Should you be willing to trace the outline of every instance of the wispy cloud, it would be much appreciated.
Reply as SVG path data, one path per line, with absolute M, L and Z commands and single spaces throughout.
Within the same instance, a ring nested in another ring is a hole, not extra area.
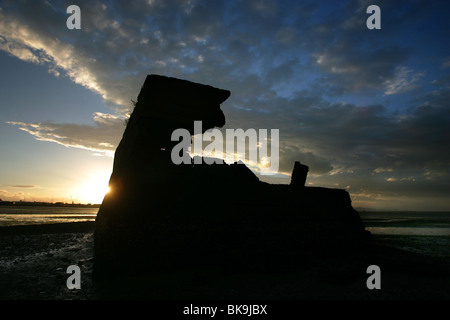
M 32 189 L 36 188 L 40 188 L 40 186 L 32 185 L 12 185 L 9 187 L 18 188 L 25 188 L 29 189 L 28 188 Z
M 412 90 L 418 86 L 418 83 L 422 77 L 423 78 L 425 74 L 421 72 L 414 73 L 412 69 L 402 66 L 396 67 L 396 77 L 392 80 L 388 80 L 385 82 L 386 88 L 385 95 L 390 95 L 394 94 L 403 93 Z
M 94 118 L 95 126 L 71 124 L 39 123 L 14 122 L 10 121 L 6 122 L 32 135 L 36 140 L 56 143 L 66 147 L 70 147 L 93 151 L 97 154 L 101 154 L 112 157 L 125 127 L 124 119 L 110 114 L 95 113 Z
M 443 62 L 441 67 L 444 69 L 449 68 L 450 68 L 450 57 L 447 57 L 444 62 Z
M 393 172 L 393 169 L 391 168 L 377 168 L 373 170 L 373 173 L 377 173 L 375 174 L 386 172 Z

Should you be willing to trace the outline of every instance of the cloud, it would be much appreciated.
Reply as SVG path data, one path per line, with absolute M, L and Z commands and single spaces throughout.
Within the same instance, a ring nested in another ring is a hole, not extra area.
M 426 29 L 423 14 L 431 15 L 435 7 L 424 1 L 413 1 L 406 6 L 401 2 L 379 1 L 382 12 L 382 29 L 372 33 L 365 28 L 366 10 L 371 1 L 350 1 L 337 5 L 325 5 L 315 2 L 249 1 L 140 1 L 80 2 L 82 14 L 82 29 L 74 32 L 65 28 L 65 2 L 22 2 L 4 0 L 0 6 L 0 49 L 19 59 L 41 65 L 58 77 L 66 77 L 100 95 L 111 109 L 110 113 L 94 112 L 92 125 L 65 123 L 8 121 L 39 140 L 92 151 L 98 154 L 112 155 L 124 131 L 124 119 L 131 109 L 129 101 L 135 100 L 147 73 L 157 73 L 203 83 L 230 90 L 232 95 L 222 106 L 227 119 L 226 128 L 280 129 L 280 172 L 290 173 L 297 159 L 311 168 L 308 181 L 316 185 L 347 186 L 362 199 L 370 196 L 375 200 L 382 194 L 426 192 L 440 194 L 439 188 L 447 186 L 450 147 L 448 138 L 450 89 L 448 78 L 435 76 L 432 69 L 417 67 L 419 59 L 411 60 L 422 48 L 409 35 L 420 26 Z M 438 71 L 447 68 L 448 55 L 432 64 Z M 432 91 L 424 85 L 427 75 L 437 80 Z
M 443 62 L 441 67 L 444 69 L 449 68 L 450 66 L 450 57 L 447 57 L 445 61 Z
M 94 115 L 95 126 L 72 124 L 40 123 L 15 122 L 9 121 L 7 123 L 17 126 L 22 130 L 32 135 L 36 140 L 56 143 L 64 146 L 88 150 L 101 154 L 112 157 L 125 128 L 125 123 L 124 119 L 110 114 L 106 114 L 97 112 Z
M 17 199 L 21 199 L 22 200 L 30 196 L 30 194 L 22 192 L 22 191 L 17 192 L 15 191 L 12 192 L 8 190 L 0 190 L 0 199 L 4 201 L 17 201 Z
M 249 3 L 250 9 L 263 17 L 269 17 L 277 14 L 278 8 L 277 2 L 273 0 L 250 0 Z
M 283 145 L 280 149 L 280 157 L 282 166 L 280 168 L 280 172 L 288 173 L 290 175 L 292 172 L 295 161 L 301 161 L 301 163 L 308 165 L 309 169 L 309 174 L 322 174 L 330 172 L 333 168 L 329 160 L 329 159 L 316 155 L 312 152 L 305 151 L 301 149 L 294 145 Z
M 321 70 L 330 73 L 330 80 L 327 82 L 335 87 L 336 92 L 348 91 L 352 92 L 363 89 L 381 88 L 385 83 L 394 77 L 396 65 L 405 61 L 407 55 L 406 50 L 394 47 L 386 48 L 380 48 L 375 50 L 365 51 L 353 45 L 351 39 L 344 39 L 339 43 L 328 49 L 324 52 L 315 55 L 316 59 L 315 63 Z
M 393 169 L 391 168 L 377 168 L 373 170 L 373 173 L 377 173 L 375 174 L 386 172 L 393 172 Z
M 402 66 L 397 66 L 396 69 L 396 77 L 392 80 L 388 80 L 385 82 L 386 88 L 385 95 L 389 95 L 407 92 L 419 86 L 417 82 L 425 75 L 421 72 L 413 74 L 413 70 L 409 68 Z
M 18 188 L 32 188 L 30 189 L 36 188 L 40 188 L 39 186 L 31 185 L 12 185 L 9 187 Z

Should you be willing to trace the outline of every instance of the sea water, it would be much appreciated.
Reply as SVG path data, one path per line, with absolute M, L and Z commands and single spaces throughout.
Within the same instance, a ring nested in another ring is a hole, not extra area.
M 374 239 L 378 242 L 405 250 L 421 254 L 444 258 L 450 258 L 450 212 L 428 212 L 394 211 L 359 211 L 360 215 L 368 231 L 372 233 Z
M 32 225 L 56 223 L 79 222 L 88 221 L 95 221 L 96 216 L 99 208 L 93 207 L 84 207 L 68 206 L 64 207 L 58 206 L 23 206 L 15 205 L 13 206 L 0 206 L 0 226 L 28 225 Z

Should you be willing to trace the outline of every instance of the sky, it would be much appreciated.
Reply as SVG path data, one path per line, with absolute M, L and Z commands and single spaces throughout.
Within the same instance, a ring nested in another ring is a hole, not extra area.
M 300 1 L 238 0 L 216 1 L 174 0 L 118 1 L 15 1 L 0 0 L 0 200 L 101 203 L 112 169 L 114 152 L 122 136 L 125 123 L 147 74 L 159 74 L 207 84 L 231 91 L 231 97 L 221 105 L 227 121 L 223 129 L 279 129 L 279 175 L 259 177 L 270 183 L 289 183 L 295 160 L 310 166 L 306 185 L 345 189 L 350 193 L 354 207 L 365 209 L 450 211 L 450 24 L 448 17 L 450 1 L 375 1 Z M 66 23 L 70 15 L 65 10 L 72 4 L 79 5 L 81 14 L 81 29 L 68 29 Z M 380 7 L 381 29 L 367 29 L 366 22 L 370 15 L 365 11 L 372 3 Z

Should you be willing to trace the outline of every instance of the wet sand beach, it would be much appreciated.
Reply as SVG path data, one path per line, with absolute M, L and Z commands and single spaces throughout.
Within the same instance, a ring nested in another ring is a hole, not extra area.
M 287 299 L 302 300 L 343 300 L 347 299 L 362 300 L 399 300 L 408 299 L 433 300 L 450 299 L 450 266 L 449 259 L 426 256 L 383 245 L 375 236 L 373 247 L 365 253 L 354 256 L 338 257 L 305 261 L 298 269 L 277 270 L 261 273 L 233 275 L 225 275 L 219 280 L 188 273 L 177 275 L 164 274 L 152 275 L 145 279 L 130 279 L 136 282 L 144 281 L 148 284 L 144 287 L 134 286 L 122 286 L 116 282 L 100 286 L 93 283 L 92 279 L 93 263 L 93 233 L 96 222 L 78 222 L 71 223 L 0 227 L 0 300 L 65 300 L 79 299 L 84 300 L 107 299 L 151 299 L 155 300 L 176 299 L 248 299 L 281 300 Z M 367 289 L 366 280 L 370 275 L 366 273 L 367 266 L 377 264 L 381 270 L 381 290 L 371 290 Z M 65 272 L 70 265 L 78 265 L 81 271 L 81 290 L 69 290 L 66 285 L 66 280 L 71 275 Z
M 0 299 L 89 299 L 91 294 L 90 289 L 91 283 L 89 274 L 92 268 L 93 240 L 94 222 L 79 222 L 75 223 L 50 224 L 0 227 L 0 239 L 1 243 L 0 254 Z M 70 276 L 66 272 L 68 265 L 79 265 L 82 272 L 82 290 L 68 290 L 66 284 L 66 279 Z

